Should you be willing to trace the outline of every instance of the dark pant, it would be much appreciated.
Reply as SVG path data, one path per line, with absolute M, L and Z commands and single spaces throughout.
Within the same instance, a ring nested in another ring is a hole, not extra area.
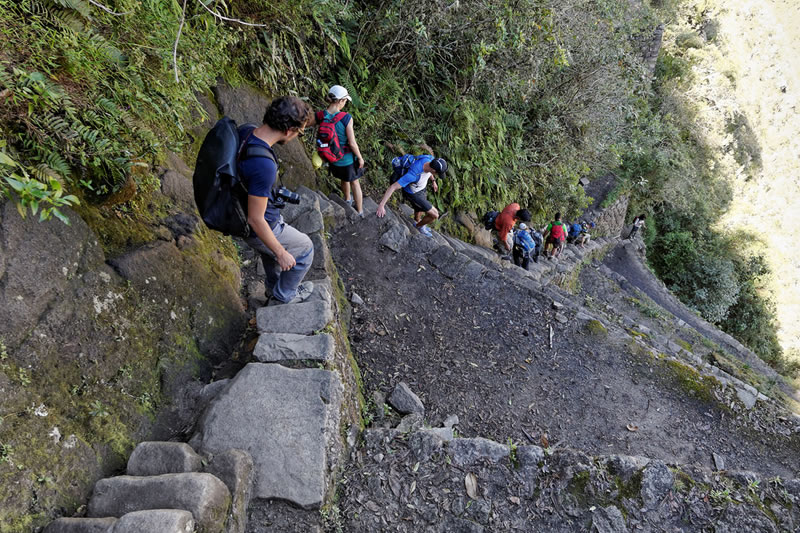
M 520 246 L 514 246 L 512 252 L 513 260 L 515 265 L 520 266 L 526 270 L 528 270 L 530 261 L 530 255 L 524 251 Z

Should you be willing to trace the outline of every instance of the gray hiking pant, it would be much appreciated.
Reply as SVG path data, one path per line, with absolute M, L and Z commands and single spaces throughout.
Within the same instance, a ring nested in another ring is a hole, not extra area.
M 294 267 L 287 271 L 282 272 L 273 252 L 255 235 L 246 239 L 246 243 L 260 254 L 265 271 L 265 280 L 267 287 L 271 289 L 273 297 L 283 302 L 289 302 L 296 296 L 297 288 L 312 264 L 314 255 L 313 243 L 308 236 L 285 223 L 282 218 L 272 231 L 279 242 L 295 259 L 296 263 Z

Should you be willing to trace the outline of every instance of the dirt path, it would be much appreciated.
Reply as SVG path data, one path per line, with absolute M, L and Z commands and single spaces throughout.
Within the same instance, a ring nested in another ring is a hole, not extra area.
M 673 462 L 712 466 L 712 451 L 725 456 L 730 468 L 746 469 L 794 478 L 800 465 L 800 457 L 789 440 L 783 443 L 749 428 L 747 420 L 692 396 L 658 362 L 628 346 L 623 339 L 595 335 L 578 329 L 576 320 L 564 325 L 555 320 L 550 297 L 527 295 L 501 281 L 454 282 L 441 275 L 423 257 L 404 250 L 397 254 L 379 248 L 377 225 L 374 218 L 334 234 L 331 250 L 347 289 L 357 292 L 367 305 L 355 308 L 350 331 L 353 348 L 363 375 L 367 398 L 375 389 L 387 393 L 398 381 L 406 381 L 420 396 L 427 407 L 426 420 L 435 425 L 453 413 L 459 416 L 458 433 L 526 444 L 547 441 L 550 445 L 571 446 L 597 454 L 616 453 L 647 456 Z M 549 325 L 555 330 L 552 350 L 549 345 Z

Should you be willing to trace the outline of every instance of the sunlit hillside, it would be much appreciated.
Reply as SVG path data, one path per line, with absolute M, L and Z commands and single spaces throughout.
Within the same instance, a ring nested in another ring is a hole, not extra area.
M 800 237 L 800 115 L 797 106 L 800 93 L 800 3 L 787 0 L 739 0 L 732 2 L 717 0 L 698 0 L 685 14 L 684 25 L 665 37 L 673 43 L 690 30 L 705 36 L 707 44 L 686 52 L 694 60 L 693 79 L 687 96 L 698 105 L 699 120 L 697 127 L 702 129 L 710 147 L 726 154 L 718 162 L 717 172 L 730 178 L 734 193 L 732 206 L 721 222 L 726 232 L 744 231 L 753 238 L 742 239 L 742 247 L 763 253 L 774 273 L 766 285 L 776 303 L 781 325 L 778 336 L 784 349 L 800 349 L 800 261 L 796 248 Z M 754 137 L 747 138 L 737 137 L 731 125 L 745 121 Z M 740 146 L 757 141 L 756 149 L 744 150 L 756 156 L 742 161 Z M 759 151 L 761 168 L 757 163 Z

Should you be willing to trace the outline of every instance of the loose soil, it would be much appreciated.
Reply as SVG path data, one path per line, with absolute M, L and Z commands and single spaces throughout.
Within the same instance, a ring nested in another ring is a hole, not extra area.
M 590 453 L 641 455 L 674 463 L 691 463 L 712 468 L 712 451 L 724 456 L 729 469 L 743 469 L 785 477 L 796 477 L 800 460 L 794 441 L 754 429 L 746 415 L 741 415 L 694 396 L 657 359 L 630 346 L 627 338 L 585 332 L 575 319 L 564 325 L 556 321 L 551 299 L 542 294 L 530 295 L 502 281 L 476 280 L 470 283 L 450 280 L 439 273 L 424 257 L 407 248 L 396 254 L 379 246 L 380 226 L 374 217 L 333 234 L 330 249 L 347 290 L 360 294 L 366 305 L 354 307 L 350 331 L 352 346 L 364 380 L 365 398 L 378 391 L 388 394 L 397 383 L 404 380 L 421 397 L 427 409 L 425 418 L 432 425 L 440 424 L 448 415 L 457 414 L 461 423 L 456 427 L 460 435 L 485 437 L 501 442 L 530 443 L 578 448 Z M 549 341 L 549 327 L 554 329 L 552 348 Z

